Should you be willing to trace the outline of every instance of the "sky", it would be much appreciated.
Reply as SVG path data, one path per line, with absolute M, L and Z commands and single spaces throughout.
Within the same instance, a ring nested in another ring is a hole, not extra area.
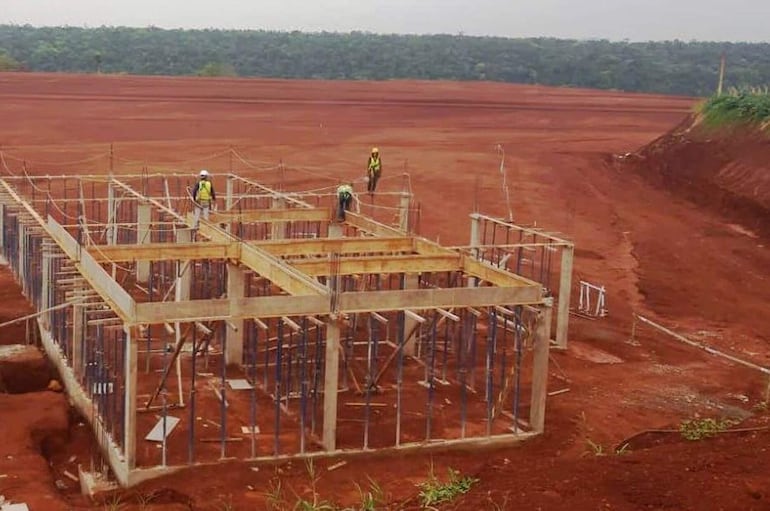
M 517 37 L 546 36 L 550 37 L 644 41 L 649 40 L 770 41 L 770 0 L 527 0 L 333 0 L 0 0 L 0 23 L 29 24 L 40 26 L 62 25 L 79 26 L 154 26 L 166 28 L 221 28 L 349 32 L 355 30 L 383 33 L 439 33 Z

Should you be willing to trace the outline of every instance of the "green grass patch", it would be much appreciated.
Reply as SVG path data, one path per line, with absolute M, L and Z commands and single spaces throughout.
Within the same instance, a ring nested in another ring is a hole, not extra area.
M 766 126 L 770 121 L 770 94 L 767 89 L 753 89 L 751 90 L 734 90 L 721 96 L 713 96 L 702 105 L 700 109 L 704 124 L 711 127 L 726 127 L 738 125 L 759 126 Z
M 430 508 L 437 504 L 452 501 L 457 497 L 468 492 L 471 488 L 478 480 L 469 476 L 461 477 L 459 471 L 448 469 L 448 477 L 446 481 L 442 481 L 435 475 L 432 466 L 428 480 L 418 485 L 420 489 L 419 497 L 423 508 Z
M 736 424 L 736 421 L 728 419 L 718 419 L 706 418 L 704 419 L 695 419 L 683 421 L 680 425 L 679 429 L 682 436 L 686 439 L 692 441 L 697 441 L 706 438 L 712 437 Z

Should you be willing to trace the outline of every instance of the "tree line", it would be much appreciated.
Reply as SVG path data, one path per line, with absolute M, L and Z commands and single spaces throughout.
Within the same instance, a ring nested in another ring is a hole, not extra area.
M 362 80 L 415 79 L 479 80 L 705 96 L 712 94 L 717 85 L 720 56 L 725 53 L 727 60 L 726 87 L 762 86 L 770 83 L 770 43 L 664 42 L 613 42 L 605 40 L 573 40 L 546 38 L 473 37 L 461 35 L 383 35 L 359 32 L 345 33 L 313 33 L 252 30 L 197 30 L 114 27 L 85 28 L 0 25 L 0 70 L 20 70 L 62 72 L 94 72 L 160 75 L 251 76 L 263 77 Z

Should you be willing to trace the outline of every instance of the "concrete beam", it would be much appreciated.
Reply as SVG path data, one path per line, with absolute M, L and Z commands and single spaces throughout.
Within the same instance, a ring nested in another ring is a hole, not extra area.
M 496 286 L 503 287 L 530 286 L 542 286 L 535 282 L 520 276 L 478 260 L 471 256 L 464 255 L 462 265 L 464 272 L 477 278 L 483 282 L 488 282 Z
M 491 287 L 436 289 L 421 289 L 349 292 L 339 294 L 339 309 L 341 313 L 361 313 L 439 308 L 447 309 L 469 307 L 483 307 L 501 304 L 513 305 L 538 304 L 543 302 L 541 286 L 519 286 L 503 288 Z M 279 295 L 273 296 L 244 298 L 231 301 L 227 299 L 197 300 L 181 302 L 136 303 L 136 324 L 158 324 L 168 322 L 210 321 L 237 318 L 264 318 L 325 315 L 330 314 L 330 297 L 321 295 L 309 296 L 294 296 Z
M 210 217 L 210 221 L 214 223 L 236 222 L 251 223 L 279 223 L 301 221 L 319 221 L 323 222 L 330 221 L 331 217 L 329 210 L 326 208 L 286 208 L 285 203 L 277 202 L 277 207 L 270 209 L 249 210 L 237 213 L 233 212 L 211 212 Z M 274 199 L 279 202 L 282 199 Z
M 364 237 L 342 238 L 326 238 L 291 240 L 250 242 L 249 244 L 260 248 L 276 256 L 288 257 L 334 253 L 342 255 L 350 254 L 414 252 L 414 245 L 413 238 L 399 236 L 395 237 Z
M 182 240 L 178 243 L 153 243 L 142 245 L 93 245 L 88 248 L 89 252 L 96 261 L 102 263 L 141 261 L 148 261 L 214 259 L 240 259 L 240 246 L 236 243 L 193 243 Z M 189 232 L 179 228 L 176 233 Z
M 73 237 L 53 218 L 49 217 L 46 229 L 50 237 L 56 242 L 78 271 L 89 284 L 121 319 L 126 323 L 131 325 L 134 321 L 134 316 L 136 308 L 136 303 L 129 293 L 122 288 L 100 265 L 87 251 L 83 249 Z
M 240 262 L 261 276 L 268 279 L 274 284 L 291 295 L 326 295 L 328 290 L 317 282 L 293 269 L 286 263 L 263 250 L 240 242 L 226 231 L 211 223 L 201 220 L 199 226 L 199 233 L 215 242 L 222 243 L 237 243 L 240 247 Z M 192 218 L 188 224 L 192 225 Z
M 415 276 L 420 273 L 429 272 L 440 272 L 457 271 L 461 269 L 461 256 L 457 254 L 450 254 L 446 255 L 418 255 L 396 256 L 375 256 L 342 258 L 339 263 L 339 268 L 334 270 L 340 275 L 405 273 Z M 292 267 L 310 276 L 332 276 L 332 264 L 327 258 L 318 260 L 300 260 L 291 262 Z

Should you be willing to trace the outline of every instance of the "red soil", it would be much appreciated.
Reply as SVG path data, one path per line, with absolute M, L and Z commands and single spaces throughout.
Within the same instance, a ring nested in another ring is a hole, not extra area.
M 757 374 L 690 349 L 648 329 L 638 328 L 636 342 L 628 343 L 632 311 L 656 318 L 679 331 L 761 364 L 770 365 L 768 254 L 765 238 L 749 235 L 715 210 L 704 208 L 622 166 L 608 164 L 614 154 L 631 153 L 684 120 L 693 105 L 692 99 L 492 84 L 390 82 L 384 83 L 297 82 L 46 75 L 0 75 L 0 142 L 8 163 L 18 169 L 24 159 L 32 173 L 107 172 L 107 156 L 75 165 L 45 164 L 107 154 L 109 143 L 115 143 L 115 171 L 135 170 L 150 162 L 153 168 L 232 170 L 277 183 L 276 171 L 256 171 L 226 157 L 203 158 L 231 146 L 270 167 L 282 159 L 288 168 L 306 165 L 305 176 L 289 172 L 286 187 L 305 189 L 337 183 L 322 176 L 358 177 L 370 144 L 381 148 L 385 165 L 384 189 L 400 189 L 404 168 L 422 205 L 421 233 L 449 244 L 467 242 L 467 215 L 476 199 L 488 214 L 508 215 L 499 173 L 498 143 L 504 146 L 515 220 L 562 232 L 577 242 L 576 277 L 607 286 L 610 317 L 595 321 L 572 318 L 569 352 L 554 354 L 552 390 L 568 387 L 571 391 L 549 398 L 545 436 L 511 450 L 356 460 L 330 473 L 331 461 L 318 463 L 318 491 L 324 499 L 353 503 L 357 498 L 354 481 L 366 486 L 368 474 L 395 501 L 414 506 L 415 484 L 425 479 L 432 459 L 440 475 L 448 465 L 482 479 L 456 509 L 494 509 L 488 496 L 511 509 L 768 509 L 767 435 L 725 436 L 707 443 L 679 442 L 637 446 L 626 456 L 584 457 L 589 439 L 606 450 L 644 429 L 670 427 L 693 415 L 746 417 L 762 397 L 767 381 Z M 162 489 L 164 502 L 193 503 L 194 509 L 221 509 L 226 501 L 238 509 L 262 509 L 271 479 L 279 478 L 287 496 L 310 494 L 307 469 L 296 463 L 255 472 L 241 465 L 197 469 L 147 484 L 140 492 Z M 21 440 L 29 433 L 28 414 L 4 420 L 2 424 Z M 0 478 L 0 492 L 16 500 L 32 500 L 34 492 L 8 486 Z M 71 452 L 87 457 L 87 442 L 62 446 L 61 459 Z M 42 465 L 38 482 L 51 481 Z

